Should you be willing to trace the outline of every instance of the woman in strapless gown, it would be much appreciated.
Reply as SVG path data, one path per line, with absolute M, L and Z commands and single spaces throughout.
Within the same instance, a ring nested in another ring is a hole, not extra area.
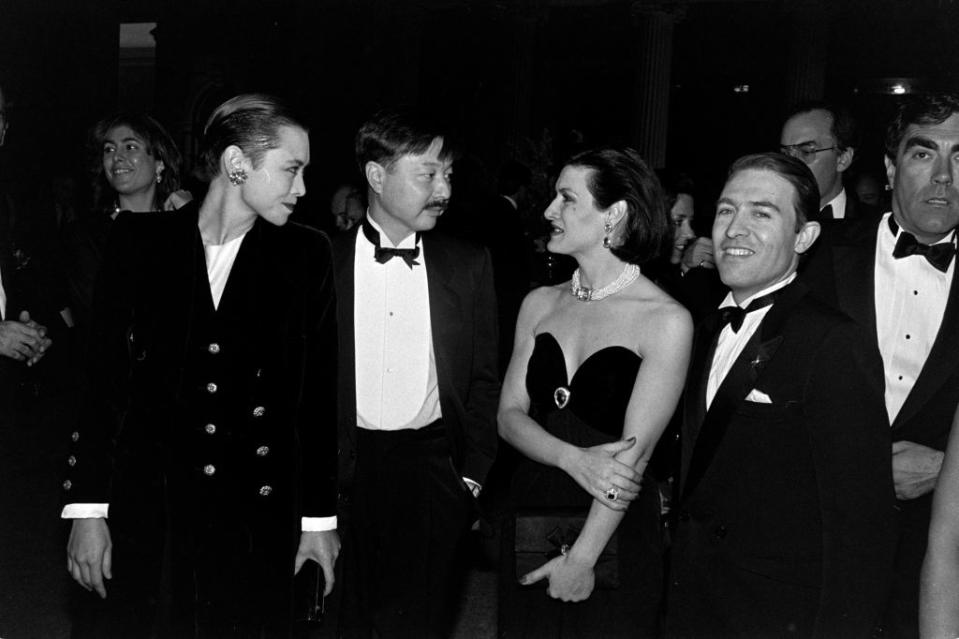
M 544 213 L 552 228 L 549 251 L 574 256 L 579 266 L 570 282 L 533 291 L 525 300 L 517 324 L 514 351 L 504 383 L 498 416 L 500 435 L 526 457 L 513 474 L 510 496 L 511 516 L 504 527 L 500 574 L 499 637 L 640 637 L 657 635 L 663 584 L 663 561 L 659 501 L 655 483 L 643 481 L 644 471 L 658 439 L 676 407 L 688 364 L 692 327 L 687 311 L 641 274 L 640 264 L 656 257 L 672 236 L 657 178 L 634 151 L 605 148 L 578 154 L 567 163 L 556 183 L 556 197 Z

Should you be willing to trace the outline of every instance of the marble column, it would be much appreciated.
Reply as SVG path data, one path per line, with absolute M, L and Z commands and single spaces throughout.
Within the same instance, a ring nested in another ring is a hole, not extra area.
M 682 18 L 684 10 L 679 4 L 663 3 L 635 2 L 630 7 L 634 38 L 634 68 L 633 107 L 630 125 L 630 142 L 652 167 L 659 168 L 665 165 L 669 118 L 673 32 L 675 23 Z
M 821 0 L 803 0 L 789 4 L 787 16 L 790 31 L 784 83 L 784 100 L 786 109 L 800 102 L 808 100 L 818 100 L 824 98 L 829 23 L 827 10 Z

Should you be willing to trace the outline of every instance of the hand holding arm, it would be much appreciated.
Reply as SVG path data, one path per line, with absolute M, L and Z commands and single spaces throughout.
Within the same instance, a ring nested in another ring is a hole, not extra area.
M 67 567 L 75 581 L 88 590 L 95 590 L 102 599 L 107 597 L 103 578 L 112 579 L 112 544 L 109 529 L 105 519 L 100 518 L 73 519 L 67 550 L 68 559 Z
M 934 490 L 943 462 L 944 453 L 926 446 L 907 441 L 897 441 L 892 444 L 892 463 L 896 497 L 901 500 L 915 499 Z
M 46 335 L 46 328 L 31 320 L 28 311 L 22 311 L 18 321 L 11 320 L 0 322 L 0 355 L 19 361 L 24 361 L 31 365 L 40 359 L 52 342 Z

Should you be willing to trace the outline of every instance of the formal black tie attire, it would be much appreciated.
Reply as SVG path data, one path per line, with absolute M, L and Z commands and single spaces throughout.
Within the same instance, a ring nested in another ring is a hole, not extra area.
M 800 279 L 780 289 L 720 384 L 711 402 L 707 402 L 707 388 L 719 334 L 727 329 L 718 312 L 697 327 L 683 407 L 682 454 L 676 529 L 672 544 L 667 594 L 666 637 L 867 637 L 879 615 L 889 583 L 894 514 L 888 431 L 881 426 L 882 398 L 863 378 L 874 372 L 862 333 L 852 321 L 812 298 Z
M 341 637 L 442 637 L 448 634 L 455 610 L 459 573 L 457 556 L 472 519 L 474 499 L 464 479 L 482 483 L 494 458 L 496 443 L 495 411 L 499 392 L 496 357 L 496 307 L 489 255 L 481 248 L 434 231 L 406 239 L 411 246 L 391 247 L 369 220 L 334 240 L 335 273 L 339 304 L 341 373 L 339 378 L 340 528 L 344 534 L 339 631 Z M 397 379 L 393 361 L 401 376 L 409 368 L 424 377 L 424 390 L 393 397 L 404 407 L 390 405 L 387 398 L 410 380 Z M 412 419 L 397 419 L 397 414 L 408 410 L 412 400 Z M 395 327 L 414 318 L 402 331 Z M 400 288 L 410 295 L 395 296 Z
M 940 451 L 945 450 L 959 396 L 959 290 L 955 260 L 955 232 L 940 243 L 926 247 L 917 243 L 895 224 L 894 215 L 887 213 L 883 219 L 867 219 L 840 227 L 825 227 L 819 242 L 823 244 L 808 263 L 803 275 L 816 294 L 858 322 L 868 334 L 867 347 L 875 354 L 885 349 L 908 348 L 917 340 L 909 326 L 933 321 L 927 351 L 912 355 L 914 375 L 900 370 L 901 358 L 883 356 L 875 362 L 875 373 L 866 378 L 878 393 L 885 392 L 888 409 L 884 422 L 894 441 L 908 441 Z M 899 534 L 892 593 L 885 606 L 881 628 L 884 637 L 918 638 L 919 572 L 925 554 L 933 493 L 928 493 L 913 499 L 897 501 Z M 887 316 L 916 315 L 891 336 Z M 909 286 L 896 287 L 898 281 L 909 281 Z

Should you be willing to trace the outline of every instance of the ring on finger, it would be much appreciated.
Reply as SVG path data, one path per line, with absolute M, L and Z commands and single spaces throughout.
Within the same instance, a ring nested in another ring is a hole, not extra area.
M 620 492 L 618 488 L 614 486 L 609 487 L 604 494 L 605 498 L 610 501 L 615 501 L 618 499 Z

